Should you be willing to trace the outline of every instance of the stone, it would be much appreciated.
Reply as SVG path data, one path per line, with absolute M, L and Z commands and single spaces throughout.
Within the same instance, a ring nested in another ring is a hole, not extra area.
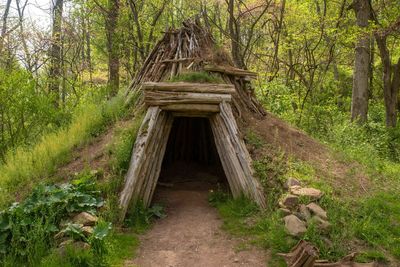
M 72 239 L 68 239 L 64 241 L 59 244 L 60 249 L 61 248 L 64 248 L 69 245 L 70 245 L 75 241 Z
M 283 218 L 285 225 L 287 231 L 290 235 L 299 237 L 305 233 L 307 229 L 306 228 L 306 223 L 304 222 L 294 215 L 289 215 Z
M 310 212 L 306 206 L 307 205 L 301 204 L 299 207 L 299 212 L 304 220 L 308 221 L 311 217 L 311 213 Z
M 297 179 L 291 177 L 289 178 L 288 178 L 284 185 L 284 188 L 287 189 L 291 188 L 293 186 L 301 186 L 300 180 L 299 182 Z
M 310 221 L 311 222 L 315 223 L 320 230 L 326 231 L 330 229 L 331 225 L 329 222 L 323 219 L 318 216 L 313 216 Z
M 283 217 L 284 217 L 291 214 L 291 211 L 289 209 L 283 208 L 279 208 L 279 210 Z
M 321 198 L 323 194 L 320 190 L 313 188 L 303 188 L 300 186 L 293 186 L 291 187 L 290 188 L 290 193 L 297 196 L 308 197 L 314 200 L 317 200 Z
M 92 233 L 93 235 L 93 228 L 89 226 L 85 226 L 81 228 L 83 234 L 87 237 L 91 235 Z
M 313 215 L 314 214 L 319 217 L 325 220 L 327 220 L 328 219 L 326 211 L 323 209 L 317 204 L 312 202 L 306 206 L 310 211 Z
M 62 256 L 66 256 L 67 247 L 71 248 L 74 250 L 80 251 L 83 250 L 88 250 L 90 249 L 90 245 L 88 243 L 81 241 L 75 241 L 71 239 L 69 239 L 61 243 L 57 249 L 57 253 Z
M 72 219 L 73 222 L 77 224 L 81 224 L 84 226 L 94 226 L 98 220 L 98 218 L 97 217 L 86 212 L 82 212 L 78 214 Z
M 288 194 L 283 197 L 282 202 L 283 206 L 288 207 L 286 208 L 292 209 L 296 208 L 299 202 L 299 197 L 294 195 Z

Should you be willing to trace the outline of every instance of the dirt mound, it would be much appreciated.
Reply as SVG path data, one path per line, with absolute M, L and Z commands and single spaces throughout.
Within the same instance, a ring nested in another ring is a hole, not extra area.
M 280 150 L 287 155 L 308 163 L 313 166 L 319 179 L 326 181 L 333 187 L 334 193 L 352 196 L 367 193 L 370 186 L 369 180 L 362 167 L 357 162 L 345 162 L 340 160 L 332 150 L 311 137 L 302 131 L 291 126 L 287 123 L 270 113 L 268 113 L 264 118 L 256 118 L 250 114 L 246 114 L 244 120 L 247 124 L 241 129 L 250 128 L 268 145 L 264 150 L 263 153 L 275 153 Z M 254 158 L 258 155 L 252 155 Z

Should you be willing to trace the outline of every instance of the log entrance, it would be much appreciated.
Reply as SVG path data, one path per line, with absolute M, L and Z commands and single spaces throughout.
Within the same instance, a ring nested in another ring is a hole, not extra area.
M 220 184 L 227 185 L 226 177 L 221 163 L 215 143 L 210 123 L 208 118 L 200 117 L 175 117 L 173 122 L 171 131 L 169 136 L 161 170 L 160 176 L 158 180 L 161 185 L 171 186 L 188 182 L 200 182 L 207 183 L 211 185 Z
M 168 142 L 171 148 L 167 152 L 166 161 L 178 158 L 195 158 L 204 161 L 210 161 L 218 155 L 231 192 L 234 197 L 244 194 L 255 201 L 261 208 L 265 208 L 265 200 L 262 188 L 258 180 L 253 177 L 252 161 L 240 134 L 230 104 L 234 89 L 232 85 L 181 83 L 149 83 L 143 85 L 145 100 L 148 110 L 140 128 L 134 147 L 129 169 L 125 179 L 125 185 L 120 197 L 120 205 L 123 219 L 131 201 L 142 200 L 145 207 L 150 205 L 158 180 Z M 196 146 L 193 141 L 182 146 L 173 141 L 196 140 Z M 194 127 L 190 132 L 178 129 L 186 127 Z M 173 138 L 168 141 L 172 127 L 173 129 Z M 212 138 L 210 133 L 205 132 L 201 135 L 201 131 L 208 131 L 211 126 Z M 192 117 L 184 119 L 176 119 L 180 117 Z M 214 139 L 215 147 L 213 147 L 211 139 Z M 211 150 L 217 150 L 218 154 L 214 152 Z M 206 127 L 208 122 L 210 127 Z

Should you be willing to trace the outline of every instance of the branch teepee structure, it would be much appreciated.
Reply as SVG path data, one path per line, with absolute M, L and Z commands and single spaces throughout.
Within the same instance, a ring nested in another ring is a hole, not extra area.
M 250 83 L 251 79 L 257 76 L 255 73 L 234 67 L 230 58 L 226 53 L 217 47 L 209 31 L 201 26 L 198 21 L 188 21 L 179 29 L 170 29 L 156 45 L 146 60 L 143 67 L 128 89 L 127 94 L 128 100 L 132 95 L 139 94 L 137 106 L 145 106 L 147 110 L 138 134 L 133 150 L 129 169 L 126 175 L 123 189 L 120 196 L 120 206 L 124 217 L 130 204 L 142 199 L 145 206 L 150 205 L 156 187 L 173 122 L 178 117 L 195 117 L 206 118 L 210 124 L 215 145 L 233 197 L 243 194 L 252 199 L 262 208 L 266 206 L 264 194 L 261 184 L 254 176 L 252 161 L 247 149 L 237 122 L 243 112 L 250 113 L 256 116 L 264 116 L 265 112 L 257 101 Z M 167 82 L 171 78 L 188 71 L 193 72 L 199 71 L 206 72 L 218 78 L 223 83 Z

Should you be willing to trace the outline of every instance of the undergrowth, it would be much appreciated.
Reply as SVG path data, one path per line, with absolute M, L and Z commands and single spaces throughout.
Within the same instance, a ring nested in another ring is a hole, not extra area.
M 87 238 L 82 232 L 81 228 L 73 224 L 67 224 L 63 225 L 62 221 L 66 219 L 73 214 L 81 212 L 88 212 L 92 214 L 97 214 L 97 210 L 103 206 L 104 202 L 96 188 L 95 182 L 92 177 L 83 176 L 70 183 L 59 185 L 39 185 L 33 191 L 22 203 L 14 203 L 9 207 L 0 213 L 0 262 L 6 266 L 35 266 L 40 262 L 42 257 L 46 255 L 48 251 L 56 242 L 54 238 L 55 234 L 61 231 L 64 236 L 69 236 L 75 240 L 82 239 L 92 245 L 92 252 L 96 255 L 96 259 L 99 263 L 99 255 L 104 253 L 97 253 L 96 248 L 100 248 L 103 244 L 103 239 L 107 232 L 109 224 L 98 223 L 93 229 L 93 234 Z
M 4 165 L 0 165 L 0 207 L 4 207 L 16 199 L 20 199 L 30 191 L 35 183 L 51 176 L 60 165 L 68 161 L 70 157 L 72 149 L 83 144 L 103 131 L 106 125 L 114 121 L 123 114 L 123 101 L 122 97 L 116 97 L 101 105 L 95 104 L 86 104 L 85 107 L 75 113 L 70 125 L 55 132 L 44 136 L 41 141 L 31 148 L 20 148 L 7 154 Z
M 286 266 L 281 257 L 277 257 L 275 253 L 287 253 L 299 239 L 287 235 L 282 218 L 283 216 L 278 209 L 278 201 L 284 191 L 282 185 L 289 177 L 293 177 L 301 181 L 303 185 L 321 189 L 325 194 L 318 204 L 327 211 L 328 217 L 331 227 L 328 231 L 323 231 L 311 223 L 302 239 L 306 240 L 317 246 L 320 252 L 320 258 L 335 261 L 352 252 L 358 252 L 357 261 L 364 262 L 377 261 L 382 262 L 393 261 L 396 266 L 400 259 L 399 249 L 400 245 L 400 197 L 395 188 L 383 190 L 377 193 L 372 193 L 364 197 L 354 198 L 339 197 L 337 193 L 341 188 L 331 188 L 324 180 L 317 177 L 318 172 L 311 164 L 295 159 L 285 157 L 279 150 L 272 153 L 267 144 L 262 144 L 256 134 L 252 133 L 246 137 L 247 144 L 256 148 L 257 159 L 253 162 L 256 175 L 263 185 L 267 200 L 267 209 L 259 212 L 254 203 L 244 198 L 233 199 L 223 191 L 210 192 L 209 199 L 210 203 L 217 207 L 224 221 L 224 229 L 233 234 L 249 238 L 248 242 L 252 243 L 272 251 L 270 266 Z

